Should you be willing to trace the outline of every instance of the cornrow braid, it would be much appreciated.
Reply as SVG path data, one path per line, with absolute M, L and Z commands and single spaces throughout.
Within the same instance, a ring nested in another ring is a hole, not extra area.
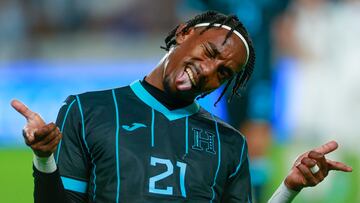
M 202 30 L 200 34 L 201 34 L 214 27 L 215 24 L 226 25 L 230 27 L 231 29 L 227 34 L 223 43 L 223 46 L 231 36 L 234 30 L 238 31 L 245 39 L 248 44 L 249 49 L 249 53 L 248 61 L 240 72 L 236 74 L 233 86 L 232 87 L 232 93 L 229 102 L 230 102 L 234 95 L 237 96 L 241 95 L 241 91 L 245 89 L 254 69 L 255 61 L 255 53 L 252 41 L 246 29 L 243 25 L 235 15 L 225 15 L 215 11 L 208 11 L 198 15 L 186 22 L 185 27 L 180 31 L 182 34 L 187 33 L 189 29 L 200 23 L 210 23 L 206 28 Z M 179 24 L 171 31 L 165 39 L 165 46 L 160 47 L 168 52 L 172 46 L 176 46 L 176 34 Z M 218 103 L 225 94 L 227 90 L 232 82 L 234 78 L 233 78 L 226 82 L 225 87 L 217 100 L 214 104 L 214 107 Z M 204 93 L 197 97 L 197 99 L 203 98 L 210 93 Z M 238 93 L 240 89 L 240 94 Z

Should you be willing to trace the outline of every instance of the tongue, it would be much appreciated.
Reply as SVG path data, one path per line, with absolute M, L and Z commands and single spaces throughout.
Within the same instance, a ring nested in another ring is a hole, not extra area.
M 175 81 L 176 87 L 178 90 L 183 91 L 190 90 L 192 88 L 192 84 L 188 75 L 184 70 L 182 73 L 181 73 L 177 76 Z

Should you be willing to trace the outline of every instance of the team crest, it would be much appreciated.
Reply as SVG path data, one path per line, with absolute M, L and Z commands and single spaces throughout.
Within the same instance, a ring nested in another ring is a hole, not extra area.
M 214 143 L 215 141 L 215 134 L 211 132 L 207 131 L 202 132 L 204 131 L 203 130 L 195 128 L 193 128 L 192 131 L 193 131 L 194 143 L 192 146 L 192 149 L 200 151 L 204 151 L 209 153 L 216 154 Z

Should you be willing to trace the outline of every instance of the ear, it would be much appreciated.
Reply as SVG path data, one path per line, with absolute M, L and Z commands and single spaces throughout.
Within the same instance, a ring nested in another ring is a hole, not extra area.
M 186 26 L 186 24 L 183 24 L 183 23 L 179 25 L 176 31 L 175 37 L 177 44 L 180 44 L 187 40 L 188 38 L 194 34 L 194 28 L 190 28 L 185 32 L 183 32 L 183 30 Z

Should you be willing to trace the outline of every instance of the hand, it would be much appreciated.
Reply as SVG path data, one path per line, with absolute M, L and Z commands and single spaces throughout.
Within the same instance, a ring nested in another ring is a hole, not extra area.
M 53 123 L 46 124 L 39 114 L 32 111 L 28 108 L 21 102 L 17 100 L 13 100 L 11 103 L 12 107 L 26 118 L 27 122 L 23 130 L 23 136 L 27 145 L 32 148 L 35 154 L 40 157 L 49 157 L 56 149 L 57 145 L 61 139 L 62 135 L 58 127 Z
M 303 154 L 298 157 L 289 173 L 284 182 L 287 187 L 292 190 L 299 191 L 305 187 L 314 186 L 321 182 L 328 174 L 329 170 L 336 170 L 346 172 L 351 172 L 352 168 L 348 166 L 341 162 L 333 161 L 325 158 L 325 154 L 327 154 L 337 149 L 338 145 L 336 141 L 331 141 L 319 147 L 307 152 Z M 310 169 L 316 165 L 319 167 L 319 171 L 313 174 Z

